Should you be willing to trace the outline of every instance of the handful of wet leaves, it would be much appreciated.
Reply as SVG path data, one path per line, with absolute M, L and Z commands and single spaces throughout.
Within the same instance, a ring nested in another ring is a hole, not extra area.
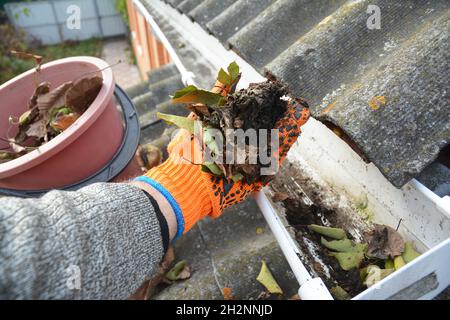
M 47 82 L 43 82 L 38 85 L 34 91 L 28 102 L 28 110 L 18 118 L 11 116 L 9 120 L 11 126 L 9 132 L 15 127 L 18 128 L 17 134 L 13 137 L 0 138 L 9 144 L 10 148 L 6 150 L 0 150 L 0 163 L 2 163 L 13 160 L 32 151 L 51 140 L 67 129 L 83 114 L 96 98 L 103 84 L 103 79 L 97 75 L 92 76 L 87 76 L 74 81 L 68 81 L 51 90 L 51 84 Z
M 187 108 L 195 114 L 195 119 L 159 113 L 159 117 L 168 123 L 176 125 L 201 138 L 203 151 L 210 156 L 202 164 L 202 169 L 216 176 L 223 177 L 237 181 L 243 180 L 248 183 L 259 182 L 269 182 L 274 175 L 261 175 L 261 168 L 267 166 L 261 160 L 261 155 L 271 156 L 270 130 L 274 128 L 276 123 L 286 111 L 287 101 L 281 98 L 289 93 L 287 88 L 279 82 L 269 80 L 265 82 L 252 84 L 247 88 L 236 92 L 235 89 L 241 77 L 239 66 L 234 62 L 228 66 L 227 71 L 221 69 L 217 77 L 216 92 L 212 92 L 200 89 L 192 85 L 186 87 L 176 92 L 172 98 L 174 103 L 186 104 Z M 227 134 L 240 129 L 244 131 L 251 129 L 258 133 L 261 128 L 267 130 L 268 136 L 266 143 L 258 142 L 257 146 L 247 141 L 243 144 L 232 142 L 233 146 L 230 146 Z M 234 153 L 234 159 L 242 154 L 246 161 L 240 162 L 227 163 L 226 158 L 227 151 Z M 196 120 L 202 121 L 200 136 L 195 128 Z M 257 163 L 249 161 L 256 153 Z
M 324 247 L 328 249 L 329 255 L 335 257 L 343 270 L 348 271 L 357 268 L 359 272 L 362 283 L 368 287 L 372 286 L 386 277 L 407 264 L 420 255 L 414 248 L 413 244 L 405 241 L 399 233 L 394 229 L 385 225 L 375 224 L 372 230 L 366 233 L 366 243 L 358 243 L 347 238 L 347 234 L 344 229 L 315 225 L 308 225 L 309 229 L 321 235 L 321 242 Z M 342 287 L 336 286 L 330 290 L 336 299 L 347 299 L 351 297 Z

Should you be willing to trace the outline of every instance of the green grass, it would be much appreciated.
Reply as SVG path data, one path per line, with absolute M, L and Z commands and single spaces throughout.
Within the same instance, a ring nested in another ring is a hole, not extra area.
M 34 49 L 28 49 L 27 52 L 37 55 L 44 56 L 43 63 L 45 63 L 62 58 L 74 56 L 91 56 L 100 57 L 102 52 L 103 43 L 101 39 L 92 39 L 78 42 L 67 42 L 55 45 L 41 47 Z M 23 60 L 12 56 L 9 52 L 5 53 L 2 52 L 2 56 L 0 58 L 0 84 L 1 84 L 30 69 L 34 67 L 34 61 L 30 60 Z M 17 50 L 24 50 L 21 48 Z

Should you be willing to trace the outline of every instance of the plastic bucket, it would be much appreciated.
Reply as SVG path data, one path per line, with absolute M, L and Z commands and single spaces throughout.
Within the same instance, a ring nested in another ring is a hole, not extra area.
M 95 101 L 73 125 L 54 139 L 28 154 L 9 162 L 0 165 L 0 192 L 12 195 L 24 196 L 42 193 L 51 189 L 73 189 L 93 182 L 109 180 L 123 170 L 134 155 L 140 133 L 129 129 L 138 122 L 136 112 L 133 106 L 124 92 L 115 86 L 112 70 L 108 68 L 101 71 L 104 81 L 103 86 Z M 4 137 L 10 125 L 8 120 L 10 116 L 20 116 L 27 108 L 27 101 L 34 90 L 33 71 L 29 71 L 11 80 L 0 87 L 0 136 Z M 102 60 L 90 57 L 73 57 L 49 63 L 42 67 L 40 81 L 47 81 L 51 83 L 53 88 L 66 81 L 72 80 L 89 72 L 101 70 L 109 66 Z M 111 167 L 113 160 L 117 160 L 120 154 L 125 161 L 113 168 Z M 126 103 L 120 103 L 123 112 L 120 111 L 114 98 L 114 90 L 117 98 Z M 130 144 L 124 143 L 127 137 L 134 142 Z M 0 148 L 7 147 L 6 143 L 0 141 Z

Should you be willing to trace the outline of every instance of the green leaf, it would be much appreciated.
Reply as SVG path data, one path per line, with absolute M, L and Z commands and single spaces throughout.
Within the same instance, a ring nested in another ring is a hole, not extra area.
M 217 80 L 221 83 L 229 86 L 230 84 L 231 86 L 231 78 L 229 74 L 225 72 L 225 71 L 222 67 L 219 71 L 217 78 Z
M 23 8 L 23 12 L 25 16 L 29 17 L 30 15 L 30 9 L 28 7 L 24 7 L 26 8 Z
M 351 297 L 343 288 L 339 286 L 335 286 L 330 289 L 330 292 L 336 300 L 350 300 L 351 298 Z
M 403 258 L 401 257 L 403 256 L 396 256 L 394 259 L 394 266 L 395 270 L 397 270 L 405 266 L 406 264 Z
M 177 280 L 179 275 L 184 268 L 185 268 L 187 264 L 184 260 L 179 262 L 166 274 L 166 278 L 172 281 L 173 281 Z
M 360 265 L 364 258 L 364 253 L 360 251 L 357 251 L 353 252 L 331 252 L 330 255 L 335 257 L 338 261 L 340 265 L 343 270 L 348 271 L 354 268 L 359 268 Z
M 395 271 L 394 269 L 382 269 L 375 265 L 370 265 L 365 268 L 367 270 L 367 274 L 364 281 L 363 282 L 367 287 L 371 287 L 372 286 L 386 277 Z
M 387 259 L 384 264 L 385 269 L 392 269 L 396 268 L 394 266 L 394 261 L 391 259 Z
M 223 172 L 222 171 L 217 164 L 213 163 L 205 163 L 207 162 L 203 163 L 203 170 L 205 167 L 208 171 L 217 176 L 224 176 Z
M 231 78 L 231 84 L 235 82 L 238 78 L 240 73 L 240 69 L 237 63 L 234 60 L 228 67 L 228 72 Z
M 308 226 L 309 229 L 324 236 L 335 239 L 340 240 L 345 239 L 347 238 L 346 234 L 344 230 L 340 228 L 336 228 L 321 226 L 313 224 Z
M 198 88 L 197 87 L 193 85 L 190 85 L 180 90 L 176 91 L 172 98 L 175 99 L 179 98 L 187 94 L 198 90 Z
M 191 133 L 194 134 L 195 120 L 186 118 L 186 117 L 172 115 L 160 113 L 158 111 L 157 116 L 163 120 L 167 123 L 172 125 L 172 124 L 177 126 L 180 128 L 185 129 Z
M 199 89 L 192 85 L 182 89 L 178 91 L 173 95 L 172 100 L 175 103 L 183 103 L 188 104 L 195 103 L 199 103 L 207 105 L 221 105 L 223 97 L 219 94 L 214 93 L 209 91 Z
M 267 265 L 265 261 L 262 261 L 261 271 L 260 272 L 256 279 L 258 281 L 271 293 L 274 294 L 283 294 L 282 290 L 274 278 Z
M 412 243 L 411 242 L 407 242 L 406 244 L 405 242 L 405 248 L 403 254 L 402 252 L 402 257 L 405 263 L 409 263 L 410 262 L 419 256 L 420 256 L 420 252 L 419 254 L 414 248 Z
M 235 182 L 241 181 L 244 177 L 242 174 L 238 173 L 234 175 L 233 175 L 231 179 Z
M 19 124 L 21 125 L 25 125 L 29 123 L 29 117 L 31 113 L 32 110 L 29 110 L 27 111 L 20 116 L 19 120 Z
M 214 130 L 214 132 L 219 132 L 218 130 L 211 127 L 206 127 L 204 130 L 203 137 L 203 141 L 206 146 L 215 154 L 213 155 L 219 155 L 223 152 L 220 150 L 216 140 L 217 135 L 212 134 L 212 130 Z M 223 146 L 223 136 L 220 135 L 218 138 L 221 140 Z
M 327 241 L 323 236 L 320 240 L 321 244 L 330 250 L 342 252 L 347 252 L 362 251 L 360 247 L 356 246 L 354 242 L 348 239 L 338 240 Z

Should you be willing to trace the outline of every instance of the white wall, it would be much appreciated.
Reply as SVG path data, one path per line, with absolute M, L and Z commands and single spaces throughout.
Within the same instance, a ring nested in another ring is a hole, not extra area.
M 24 29 L 29 36 L 45 44 L 54 44 L 69 40 L 82 40 L 94 37 L 100 38 L 112 36 L 122 35 L 126 33 L 126 28 L 121 16 L 116 9 L 114 0 L 51 0 L 47 1 L 7 3 L 5 7 L 7 13 L 10 21 L 16 26 Z M 77 6 L 80 10 L 80 29 L 69 29 L 67 22 L 72 13 L 67 11 L 71 5 Z

